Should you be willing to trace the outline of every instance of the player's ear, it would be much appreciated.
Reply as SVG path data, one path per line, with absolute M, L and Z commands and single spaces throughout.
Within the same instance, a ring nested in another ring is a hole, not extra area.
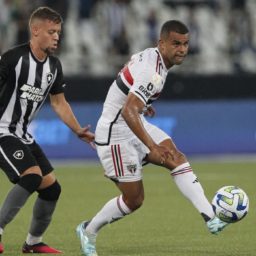
M 158 44 L 159 48 L 162 49 L 164 48 L 164 43 L 163 39 L 159 39 Z
M 34 21 L 34 22 L 30 24 L 30 31 L 31 35 L 36 36 L 34 37 L 38 36 L 40 28 L 39 23 L 39 22 Z

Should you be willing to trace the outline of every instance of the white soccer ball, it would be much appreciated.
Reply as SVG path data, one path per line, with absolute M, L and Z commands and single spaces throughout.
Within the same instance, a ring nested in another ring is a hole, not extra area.
M 249 208 L 249 199 L 246 193 L 240 188 L 236 186 L 224 186 L 217 191 L 212 201 L 212 203 L 213 209 L 217 217 L 218 217 L 223 221 L 230 223 L 233 223 L 238 221 L 244 218 L 248 212 Z

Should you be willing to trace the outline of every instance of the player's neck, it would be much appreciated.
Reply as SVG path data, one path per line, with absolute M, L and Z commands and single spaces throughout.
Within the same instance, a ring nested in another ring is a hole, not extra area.
M 36 44 L 31 40 L 30 43 L 30 47 L 33 54 L 35 58 L 42 62 L 47 58 L 47 54 Z
M 170 63 L 169 59 L 166 57 L 165 56 L 163 52 L 162 52 L 160 47 L 158 46 L 157 48 L 162 58 L 162 62 L 163 61 L 165 66 L 168 71 L 173 65 L 174 64 Z

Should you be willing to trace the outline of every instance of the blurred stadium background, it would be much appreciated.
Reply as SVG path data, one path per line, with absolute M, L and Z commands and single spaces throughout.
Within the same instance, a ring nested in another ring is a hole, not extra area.
M 130 54 L 156 45 L 160 26 L 168 19 L 180 19 L 190 28 L 190 53 L 183 65 L 171 69 L 161 100 L 156 104 L 157 116 L 152 121 L 172 136 L 182 151 L 191 156 L 213 156 L 220 155 L 243 156 L 254 155 L 256 151 L 256 122 L 255 118 L 256 104 L 255 100 L 256 94 L 256 0 L 98 0 L 0 0 L 0 54 L 14 45 L 28 41 L 27 19 L 34 8 L 43 5 L 50 6 L 61 13 L 65 21 L 60 50 L 58 54 L 62 62 L 67 84 L 66 96 L 70 101 L 81 124 L 91 124 L 94 131 L 107 90 L 120 68 L 129 58 Z M 51 159 L 96 159 L 96 152 L 80 141 L 61 123 L 50 109 L 46 104 L 30 129 Z

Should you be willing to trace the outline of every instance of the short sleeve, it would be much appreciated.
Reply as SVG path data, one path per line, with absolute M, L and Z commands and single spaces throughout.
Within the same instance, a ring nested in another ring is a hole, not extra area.
M 56 94 L 63 93 L 66 85 L 64 79 L 63 71 L 62 70 L 62 66 L 59 60 L 57 58 L 56 61 L 57 59 L 56 64 L 56 72 L 57 72 L 55 81 L 54 82 L 50 91 L 50 94 Z
M 145 105 L 146 105 L 151 98 L 155 95 L 161 92 L 161 91 L 163 87 L 163 80 L 161 76 L 157 73 L 154 71 L 149 70 L 145 70 L 139 74 L 137 78 L 134 79 L 134 83 L 130 90 L 133 93 L 143 101 Z
M 2 85 L 6 82 L 8 75 L 8 69 L 9 71 L 7 57 L 6 55 L 2 55 L 4 56 L 0 56 L 0 89 Z

